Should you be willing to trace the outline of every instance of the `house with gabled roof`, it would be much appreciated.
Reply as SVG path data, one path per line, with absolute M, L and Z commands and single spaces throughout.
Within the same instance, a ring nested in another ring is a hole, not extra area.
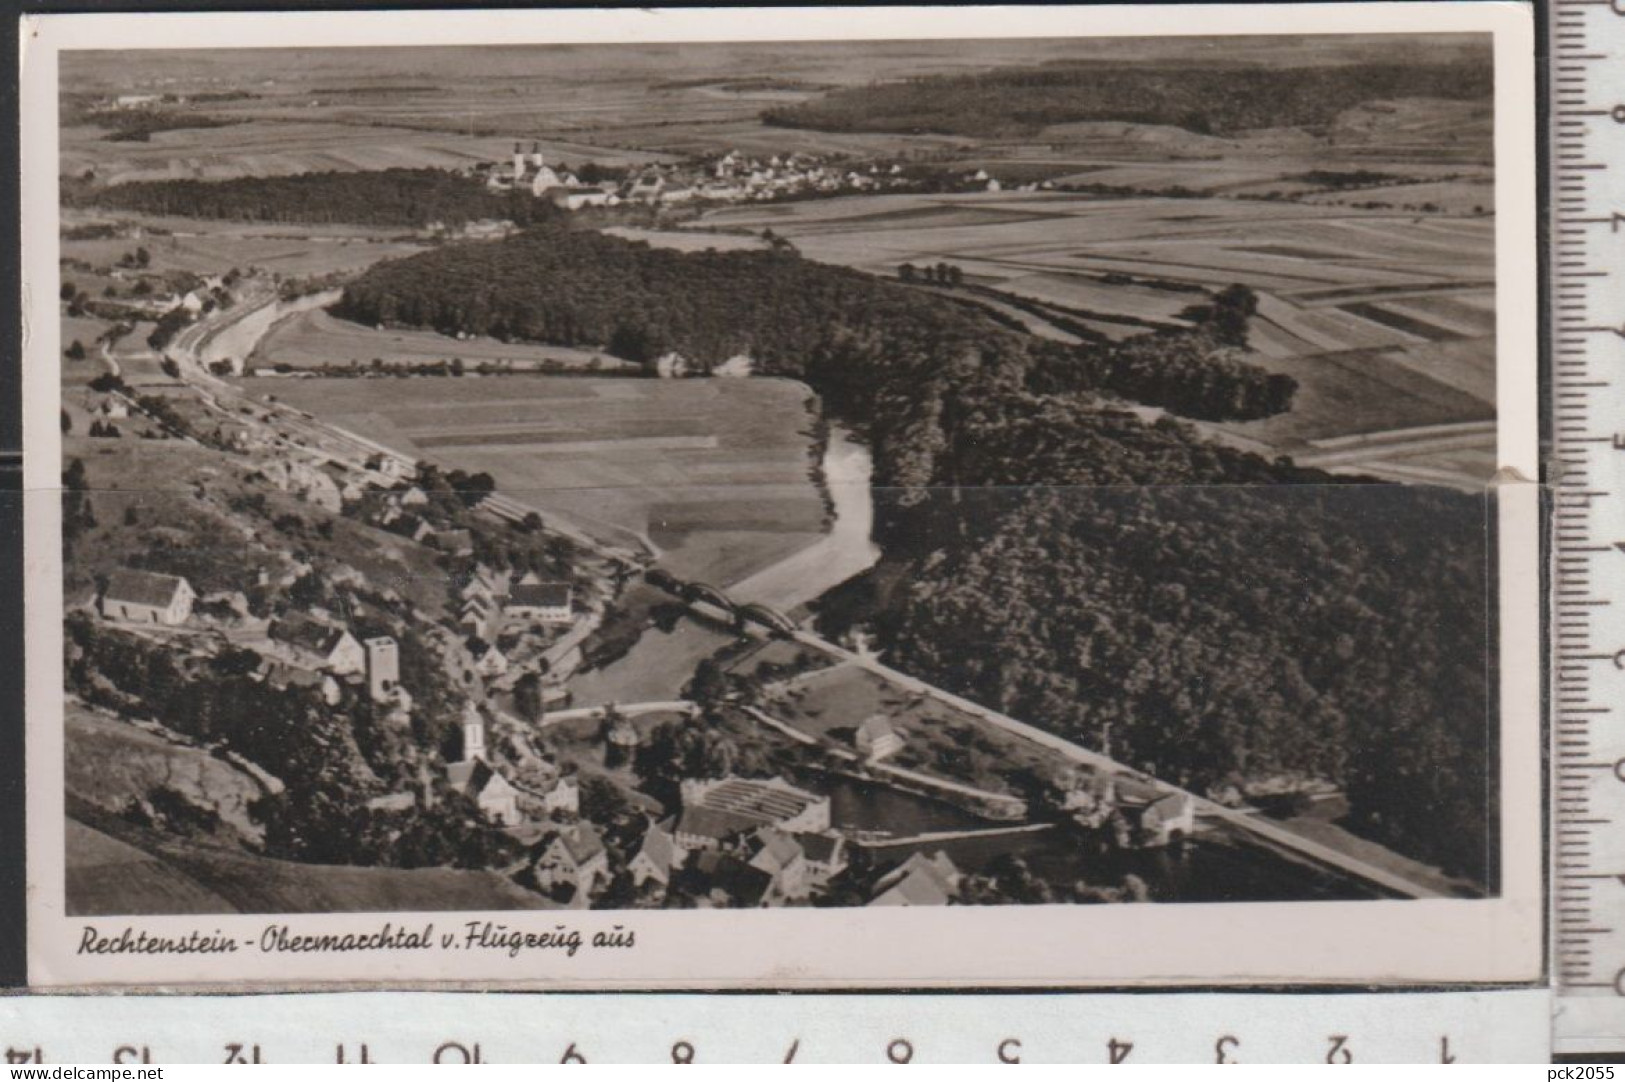
M 484 815 L 494 823 L 506 826 L 517 825 L 520 821 L 517 790 L 497 768 L 482 758 L 471 758 L 446 765 L 446 775 L 449 786 L 473 800 Z
M 768 873 L 730 854 L 704 850 L 695 859 L 695 868 L 712 891 L 723 896 L 719 901 L 739 907 L 759 907 L 773 904 L 773 877 Z
M 574 887 L 576 900 L 583 902 L 609 874 L 608 857 L 601 836 L 591 823 L 579 822 L 561 831 L 546 848 L 538 859 L 535 868 L 536 881 L 546 891 L 561 885 Z
M 855 736 L 855 745 L 858 752 L 871 762 L 882 760 L 902 749 L 905 743 L 885 714 L 876 713 L 867 718 L 857 729 Z
M 669 823 L 664 826 L 659 824 L 651 824 L 645 832 L 639 848 L 628 865 L 635 887 L 641 887 L 652 880 L 662 887 L 668 886 L 673 871 L 680 867 L 686 857 L 686 852 L 677 845 L 675 837 L 668 828 Z
M 475 670 L 481 676 L 489 679 L 504 675 L 508 670 L 509 665 L 508 658 L 496 645 L 478 640 L 469 646 Z
M 802 851 L 806 867 L 808 884 L 811 889 L 820 889 L 831 879 L 845 870 L 848 864 L 844 837 L 832 832 L 819 833 L 801 833 L 794 836 Z
M 268 629 L 268 636 L 303 657 L 312 661 L 316 667 L 341 675 L 358 674 L 364 671 L 366 663 L 365 650 L 348 630 L 323 623 L 303 613 L 292 612 L 273 620 Z
M 773 878 L 772 894 L 781 899 L 792 900 L 805 898 L 810 891 L 805 855 L 799 843 L 793 836 L 775 828 L 762 828 L 746 839 L 745 852 L 749 854 L 747 863 L 769 874 Z
M 949 904 L 957 894 L 960 878 L 958 869 L 943 851 L 928 855 L 919 851 L 876 882 L 870 906 L 936 906 Z
M 196 594 L 188 581 L 183 577 L 131 569 L 122 569 L 112 573 L 100 602 L 101 614 L 108 619 L 139 623 L 154 623 L 169 626 L 181 625 L 190 617 Z
M 571 623 L 572 619 L 572 589 L 570 584 L 556 582 L 526 583 L 522 582 L 511 586 L 503 605 L 505 613 L 511 617 L 537 620 L 545 624 Z

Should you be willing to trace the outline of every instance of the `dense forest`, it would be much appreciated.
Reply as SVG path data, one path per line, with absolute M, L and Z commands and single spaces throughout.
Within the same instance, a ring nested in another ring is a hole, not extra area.
M 1247 290 L 1225 289 L 1188 314 L 1195 326 L 1110 344 L 1060 345 L 1014 331 L 945 297 L 776 252 L 678 253 L 581 231 L 539 230 L 498 243 L 456 246 L 376 266 L 348 286 L 338 312 L 355 319 L 564 343 L 608 343 L 620 355 L 646 360 L 676 349 L 703 366 L 746 351 L 761 372 L 801 378 L 872 447 L 877 487 L 876 537 L 885 552 L 863 614 L 901 667 L 1074 737 L 1199 788 L 1295 770 L 1346 785 L 1359 830 L 1404 852 L 1481 880 L 1487 875 L 1485 504 L 1466 495 L 1414 487 L 1361 484 L 1211 443 L 1171 416 L 1152 423 L 1095 397 L 1106 389 L 1201 417 L 1283 406 L 1292 389 L 1264 376 L 1251 403 L 1225 373 L 1260 371 L 1237 358 L 1254 302 Z
M 961 489 L 887 518 L 885 579 L 896 585 L 866 604 L 888 659 L 899 667 L 1069 737 L 1197 791 L 1279 775 L 1327 778 L 1346 787 L 1353 829 L 1412 856 L 1483 883 L 1488 875 L 1492 714 L 1486 679 L 1486 501 L 1448 492 L 1387 485 L 1162 485 Z
M 948 376 L 1009 381 L 1048 393 L 1110 392 L 1203 419 L 1263 417 L 1287 408 L 1295 385 L 1235 357 L 1253 301 L 1247 290 L 1228 291 L 1200 312 L 1198 326 L 1112 345 L 1069 346 L 1040 341 L 944 297 L 777 251 L 676 252 L 587 230 L 539 229 L 497 242 L 453 246 L 378 265 L 347 285 L 335 313 L 368 324 L 398 324 L 508 339 L 600 347 L 624 358 L 646 363 L 674 350 L 703 370 L 741 353 L 750 355 L 760 372 L 805 378 L 830 398 L 841 415 L 873 428 L 880 440 L 922 407 L 921 384 Z
M 453 227 L 481 219 L 507 219 L 526 226 L 552 218 L 558 213 L 549 201 L 535 199 L 527 192 L 492 192 L 476 179 L 443 170 L 398 168 L 368 172 L 324 172 L 282 176 L 248 177 L 217 181 L 183 180 L 141 181 L 108 186 L 71 185 L 64 189 L 64 205 L 84 205 L 151 214 L 261 222 L 337 223 L 422 229 L 435 221 Z
M 1296 68 L 1233 65 L 1205 67 L 1182 65 L 1176 73 L 1153 64 L 1069 62 L 966 74 L 937 75 L 835 90 L 814 101 L 771 108 L 761 115 L 766 124 L 823 131 L 932 133 L 991 138 L 1032 135 L 1051 125 L 1087 121 L 1114 121 L 1176 126 L 1202 134 L 1227 134 L 1254 128 L 1326 126 L 1340 113 L 1369 101 L 1413 97 L 1486 101 L 1491 89 L 1492 66 L 1486 61 L 1393 65 L 1369 63 Z

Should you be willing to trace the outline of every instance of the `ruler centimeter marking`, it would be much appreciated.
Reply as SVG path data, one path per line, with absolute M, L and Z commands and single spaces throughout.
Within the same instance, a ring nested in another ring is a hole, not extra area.
M 1625 0 L 1554 0 L 1550 7 L 1550 132 L 1548 240 L 1552 433 L 1549 605 L 1551 647 L 1552 961 L 1558 996 L 1556 1035 L 1559 1046 L 1595 1048 L 1597 1041 L 1625 1047 L 1625 500 L 1625 399 L 1620 372 L 1625 369 L 1625 54 Z

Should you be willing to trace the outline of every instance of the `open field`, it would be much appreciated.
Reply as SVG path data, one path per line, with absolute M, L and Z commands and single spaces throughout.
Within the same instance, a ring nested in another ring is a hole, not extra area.
M 83 260 L 97 267 L 112 267 L 123 255 L 143 246 L 151 254 L 151 272 L 181 271 L 202 275 L 218 275 L 234 267 L 245 270 L 254 267 L 292 276 L 361 270 L 379 261 L 423 251 L 425 245 L 402 236 L 402 231 L 368 231 L 357 229 L 323 229 L 319 235 L 304 229 L 182 219 L 143 219 L 110 215 L 97 218 L 157 227 L 165 232 L 146 232 L 140 236 L 62 241 L 62 257 Z M 65 277 L 85 278 L 82 272 L 67 271 Z
M 492 339 L 459 340 L 432 332 L 403 329 L 378 330 L 335 318 L 321 310 L 311 310 L 281 319 L 263 339 L 249 361 L 258 366 L 289 365 L 297 369 L 323 365 L 369 364 L 376 358 L 388 363 L 431 364 L 460 358 L 470 369 L 482 363 L 497 365 L 512 363 L 524 368 L 552 364 L 568 368 L 619 367 L 628 364 L 608 355 L 580 349 L 519 343 L 508 344 Z
M 252 56 L 196 50 L 64 58 L 63 87 L 88 94 L 160 92 L 187 94 L 247 87 L 250 97 L 184 106 L 181 110 L 231 122 L 226 127 L 156 131 L 147 142 L 106 140 L 102 129 L 78 125 L 62 132 L 63 173 L 95 169 L 100 178 L 208 177 L 415 166 L 454 168 L 506 157 L 513 139 L 539 140 L 551 162 L 635 164 L 667 155 L 739 150 L 763 155 L 796 151 L 875 157 L 965 155 L 1054 159 L 1085 168 L 1104 158 L 1129 161 L 1288 153 L 1359 158 L 1374 147 L 1415 164 L 1488 160 L 1487 111 L 1469 103 L 1416 99 L 1364 103 L 1339 115 L 1327 138 L 1292 129 L 1218 138 L 1172 128 L 1122 123 L 1057 124 L 1013 143 L 926 132 L 820 132 L 767 126 L 761 110 L 815 98 L 827 90 L 885 80 L 1092 59 L 1178 65 L 1213 60 L 1195 39 L 1059 39 L 1020 40 L 852 42 L 837 48 L 817 42 L 530 46 L 423 49 L 256 50 Z M 1327 48 L 1322 62 L 1300 41 L 1289 43 L 1294 64 L 1400 59 L 1391 37 L 1349 38 Z M 1281 62 L 1282 45 L 1267 38 L 1237 38 L 1225 45 L 1227 61 Z M 1437 60 L 1470 48 L 1458 40 L 1417 36 L 1414 55 Z
M 260 107 L 261 115 L 222 128 L 170 130 L 153 134 L 148 142 L 105 142 L 95 128 L 63 128 L 63 170 L 74 175 L 94 168 L 100 177 L 113 183 L 165 179 L 217 179 L 328 171 L 371 171 L 392 168 L 461 168 L 504 157 L 511 149 L 511 140 L 502 136 L 460 134 L 454 130 L 423 129 L 410 122 L 399 127 L 334 111 L 325 120 Z M 596 161 L 610 165 L 655 160 L 654 156 L 550 139 L 541 148 L 555 160 Z M 530 130 L 518 122 L 512 124 L 515 133 L 530 137 Z M 254 103 L 236 103 L 236 114 L 246 114 Z M 222 108 L 216 114 L 231 116 L 234 111 Z
M 1043 772 L 1052 762 L 1041 750 L 943 702 L 894 686 L 870 671 L 848 664 L 818 671 L 792 681 L 764 707 L 769 714 L 812 736 L 823 738 L 851 752 L 857 726 L 876 713 L 884 715 L 904 739 L 905 747 L 885 760 L 888 764 L 993 792 L 1014 793 L 1009 776 L 1018 771 Z
M 550 376 L 507 376 L 476 379 L 250 379 L 244 385 L 253 394 L 269 395 L 405 453 L 471 471 L 488 471 L 508 496 L 569 518 L 589 532 L 624 545 L 628 533 L 648 537 L 663 554 L 662 562 L 677 575 L 727 585 L 816 541 L 823 533 L 824 505 L 809 475 L 812 420 L 806 386 L 786 380 L 668 380 Z
M 1300 389 L 1291 412 L 1265 421 L 1221 426 L 1218 430 L 1288 453 L 1311 452 L 1318 440 L 1433 425 L 1480 422 L 1494 417 L 1493 219 L 1224 199 L 1107 198 L 1045 193 L 988 193 L 967 195 L 857 197 L 713 211 L 701 220 L 709 226 L 755 230 L 771 227 L 809 257 L 892 277 L 901 263 L 956 265 L 975 283 L 1062 309 L 1104 317 L 1088 324 L 1116 339 L 1158 326 L 1180 326 L 1180 311 L 1230 283 L 1245 284 L 1259 294 L 1259 311 L 1251 326 L 1249 360 L 1298 379 Z M 1481 442 L 1475 451 L 1417 445 L 1402 465 L 1472 484 L 1493 473 L 1493 443 Z
M 667 248 L 684 252 L 754 250 L 766 248 L 767 244 L 758 237 L 726 233 L 711 233 L 695 230 L 659 230 L 629 227 L 609 227 L 602 232 L 633 241 L 641 241 L 655 247 Z
M 141 913 L 175 915 L 232 912 L 235 908 L 223 898 L 165 861 L 68 817 L 65 824 L 67 910 L 71 915 L 84 916 Z

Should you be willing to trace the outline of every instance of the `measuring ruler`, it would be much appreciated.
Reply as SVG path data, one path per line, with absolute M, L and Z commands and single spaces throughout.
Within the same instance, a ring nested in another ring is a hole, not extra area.
M 1552 413 L 1550 635 L 1553 652 L 1551 711 L 1553 742 L 1553 971 L 1557 989 L 1554 1037 L 1559 1052 L 1625 1049 L 1625 0 L 1555 0 L 1550 11 L 1550 237 Z

